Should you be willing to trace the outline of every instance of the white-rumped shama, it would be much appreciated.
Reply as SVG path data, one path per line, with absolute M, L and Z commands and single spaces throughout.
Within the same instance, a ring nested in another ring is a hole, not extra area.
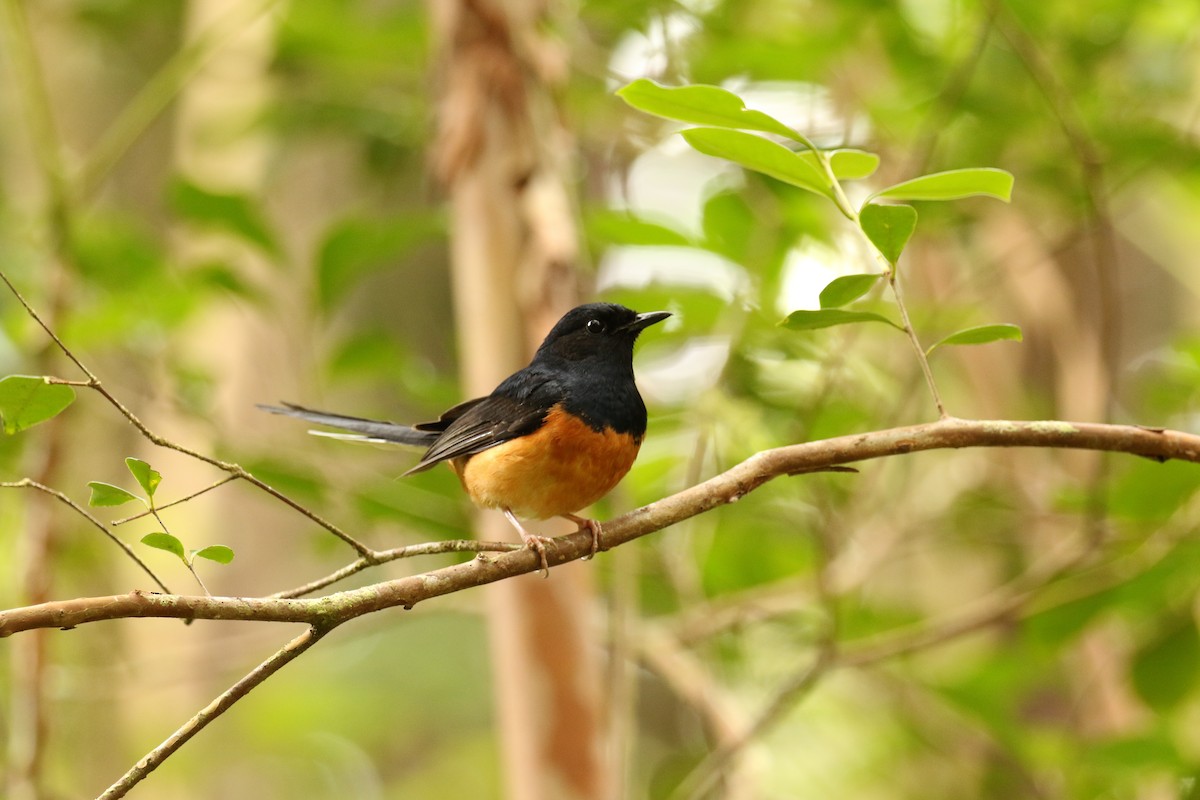
M 562 516 L 591 531 L 593 556 L 599 546 L 600 523 L 574 514 L 605 496 L 632 467 L 647 428 L 647 411 L 635 384 L 632 360 L 634 343 L 642 329 L 668 318 L 669 312 L 638 313 L 615 303 L 591 303 L 574 308 L 560 319 L 537 350 L 530 364 L 502 381 L 490 395 L 459 403 L 434 421 L 411 426 L 323 412 L 285 403 L 282 407 L 261 405 L 263 410 L 353 432 L 337 438 L 427 447 L 424 456 L 405 476 L 447 461 L 473 502 L 482 507 L 500 509 L 527 545 L 539 554 L 543 574 L 548 574 L 545 545 L 550 539 L 527 532 L 517 518 L 543 519 Z

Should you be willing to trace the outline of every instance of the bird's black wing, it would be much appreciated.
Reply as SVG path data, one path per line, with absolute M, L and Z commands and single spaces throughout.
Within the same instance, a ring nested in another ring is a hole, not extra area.
M 437 420 L 428 422 L 418 423 L 412 426 L 414 430 L 424 432 L 432 432 L 438 434 L 445 431 L 450 425 L 475 405 L 488 398 L 475 398 L 455 405 L 441 414 Z
M 418 463 L 405 474 L 423 471 L 443 461 L 475 454 L 506 441 L 531 433 L 540 428 L 551 408 L 563 400 L 561 385 L 552 375 L 533 368 L 525 368 L 507 379 L 491 395 L 459 405 L 446 412 L 438 422 L 418 424 L 417 431 L 441 430 L 437 439 Z
M 500 395 L 493 395 L 482 399 L 448 425 L 417 464 L 407 471 L 406 475 L 426 470 L 443 461 L 475 454 L 506 441 L 531 433 L 541 426 L 549 410 L 548 406 L 531 404 Z
M 350 431 L 357 435 L 349 438 L 372 442 L 385 442 L 428 447 L 438 439 L 439 434 L 435 431 L 384 421 L 374 420 L 314 410 L 286 402 L 282 406 L 258 405 L 258 408 L 268 412 L 302 419 L 310 422 Z

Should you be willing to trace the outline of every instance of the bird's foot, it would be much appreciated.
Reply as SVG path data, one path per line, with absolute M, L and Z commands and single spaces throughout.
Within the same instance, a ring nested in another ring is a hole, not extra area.
M 550 577 L 545 544 L 555 544 L 552 538 L 529 533 L 510 510 L 503 508 L 503 513 L 519 534 L 526 548 L 534 550 L 540 558 L 540 571 L 544 579 Z
M 584 518 L 573 514 L 565 514 L 564 517 L 577 524 L 581 531 L 586 529 L 591 535 L 591 549 L 588 555 L 584 557 L 584 561 L 593 558 L 600 549 L 600 537 L 602 529 L 601 524 L 598 520 Z
M 547 556 L 545 546 L 547 544 L 554 545 L 554 538 L 548 537 L 522 532 L 523 542 L 526 547 L 535 551 L 539 555 L 541 565 L 540 570 L 543 578 L 549 578 L 549 572 Z

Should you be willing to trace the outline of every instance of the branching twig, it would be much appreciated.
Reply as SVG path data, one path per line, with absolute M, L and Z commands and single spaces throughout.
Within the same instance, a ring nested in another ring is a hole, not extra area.
M 845 646 L 839 656 L 837 667 L 864 667 L 904 655 L 927 649 L 989 627 L 1018 613 L 1057 579 L 1075 567 L 1093 550 L 1086 546 L 1065 556 L 1051 557 L 1043 564 L 1035 567 L 968 608 L 952 612 L 943 618 L 877 636 Z
M 417 544 L 375 552 L 373 561 L 361 558 L 330 574 L 295 588 L 268 595 L 274 598 L 298 598 L 319 590 L 351 576 L 371 566 L 411 557 L 459 552 L 509 552 L 522 549 L 523 545 L 514 543 L 480 541 L 459 539 Z
M 1108 199 L 1105 174 L 1105 159 L 1096 141 L 1089 133 L 1080 108 L 1062 82 L 1033 37 L 1024 29 L 1017 18 L 997 0 L 986 0 L 985 7 L 997 20 L 998 28 L 1028 72 L 1059 126 L 1080 167 L 1082 188 L 1086 201 L 1085 209 L 1091 228 L 1092 258 L 1098 283 L 1101 316 L 1098 327 L 1105 356 L 1105 364 L 1112 376 L 1119 374 L 1116 361 L 1119 357 L 1120 317 L 1116 312 L 1118 301 L 1116 278 L 1118 249 Z
M 0 482 L 0 488 L 27 488 L 40 491 L 56 498 L 80 515 L 123 550 L 154 582 L 163 592 L 170 593 L 170 591 L 147 564 L 137 555 L 129 545 L 116 536 L 99 520 L 65 494 L 31 479 L 27 478 L 18 481 L 6 482 Z
M 211 596 L 211 593 L 195 568 L 194 562 L 194 558 L 190 557 L 180 558 L 206 596 Z M 150 501 L 149 511 L 163 532 L 169 536 L 172 536 L 169 529 L 158 513 L 158 509 L 153 504 L 153 499 L 151 496 Z
M 771 699 L 739 736 L 726 740 L 706 757 L 676 788 L 671 796 L 699 800 L 706 795 L 720 777 L 728 773 L 730 764 L 740 757 L 747 746 L 775 727 L 799 703 L 809 696 L 827 672 L 837 665 L 839 630 L 839 617 L 836 597 L 830 585 L 828 570 L 831 559 L 832 544 L 829 529 L 821 529 L 815 536 L 815 550 L 818 559 L 814 569 L 814 593 L 824 614 L 812 661 L 779 686 Z
M 1085 200 L 1086 240 L 1096 280 L 1098 316 L 1095 325 L 1095 335 L 1099 343 L 1106 386 L 1099 392 L 1103 398 L 1102 421 L 1112 420 L 1119 389 L 1122 327 L 1118 281 L 1119 250 L 1109 199 L 1104 156 L 1100 145 L 1090 133 L 1080 107 L 1054 70 L 1036 39 L 1022 24 L 1019 18 L 997 0 L 985 0 L 984 7 L 995 20 L 998 29 L 1029 74 L 1074 155 L 1080 171 L 1080 184 Z M 1094 544 L 1098 545 L 1103 537 L 1107 506 L 1109 459 L 1101 458 L 1096 461 L 1088 487 L 1084 523 Z
M 853 227 L 865 244 L 870 252 L 876 253 L 879 260 L 886 265 L 884 273 L 898 308 L 901 318 L 902 328 L 914 350 L 914 354 L 938 412 L 939 418 L 944 419 L 949 416 L 943 403 L 930 366 L 928 361 L 928 357 L 910 320 L 905 302 L 898 283 L 896 265 L 889 262 L 870 239 L 862 228 L 859 213 L 850 202 L 833 171 L 829 158 L 822 151 L 814 151 L 832 188 L 834 205 L 852 223 Z
M 920 131 L 914 138 L 915 144 L 907 173 L 916 175 L 923 174 L 929 170 L 939 138 L 952 118 L 952 111 L 958 108 L 983 57 L 994 26 L 997 9 L 993 3 L 986 3 L 969 52 L 953 67 L 941 90 L 931 104 L 931 111 L 923 120 Z
M 694 651 L 684 647 L 675 635 L 655 625 L 644 625 L 638 636 L 638 655 L 642 664 L 661 679 L 675 696 L 698 716 L 704 728 L 706 737 L 718 751 L 739 738 L 746 727 L 739 705 L 731 695 L 725 691 L 709 670 L 704 669 Z M 753 796 L 752 789 L 745 791 L 741 776 L 726 770 L 726 792 L 728 796 Z M 736 781 L 741 792 L 731 790 Z
M 823 677 L 836 663 L 832 639 L 820 642 L 814 660 L 780 688 L 759 717 L 755 719 L 749 728 L 738 737 L 724 743 L 705 758 L 701 763 L 679 786 L 671 796 L 697 800 L 705 796 L 732 761 L 753 741 L 772 727 L 801 700 L 809 695 Z
M 186 496 L 162 505 L 156 505 L 155 511 L 160 511 L 189 501 L 201 495 L 239 478 L 236 474 L 227 476 L 201 489 Z M 136 514 L 113 521 L 109 524 L 115 527 L 151 515 L 152 511 L 148 509 Z
M 192 449 L 161 436 L 150 429 L 131 411 L 103 386 L 98 378 L 65 344 L 17 289 L 4 272 L 0 270 L 0 278 L 24 308 L 56 345 L 80 370 L 88 379 L 82 385 L 95 391 L 101 395 L 147 439 L 158 446 L 170 449 L 213 466 L 237 478 L 243 479 L 301 514 L 354 548 L 361 556 L 372 562 L 376 555 L 372 549 L 348 534 L 335 524 L 325 519 L 250 473 L 238 464 L 220 460 Z
M 818 643 L 814 660 L 781 686 L 761 713 L 737 738 L 722 742 L 677 788 L 673 795 L 695 800 L 706 795 L 718 778 L 728 773 L 729 765 L 745 747 L 775 726 L 799 701 L 808 696 L 826 674 L 837 669 L 866 667 L 904 655 L 926 650 L 995 625 L 1025 611 L 1033 599 L 1062 576 L 1078 566 L 1092 551 L 1092 547 L 1084 546 L 1066 554 L 1052 555 L 1007 585 L 965 611 L 954 612 L 944 618 L 844 646 L 838 641 L 835 599 L 831 593 L 824 568 L 828 563 L 827 547 L 822 547 L 823 558 L 817 569 L 816 595 L 831 623 Z

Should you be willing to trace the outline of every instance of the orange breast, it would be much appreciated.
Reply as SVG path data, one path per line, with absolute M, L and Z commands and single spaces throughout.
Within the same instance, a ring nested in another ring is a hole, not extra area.
M 542 426 L 532 434 L 511 440 L 469 457 L 451 462 L 469 496 L 479 507 L 508 508 L 519 517 L 543 519 L 579 511 L 608 494 L 630 469 L 640 448 L 640 439 L 608 429 L 598 432 L 556 406 L 551 410 Z

